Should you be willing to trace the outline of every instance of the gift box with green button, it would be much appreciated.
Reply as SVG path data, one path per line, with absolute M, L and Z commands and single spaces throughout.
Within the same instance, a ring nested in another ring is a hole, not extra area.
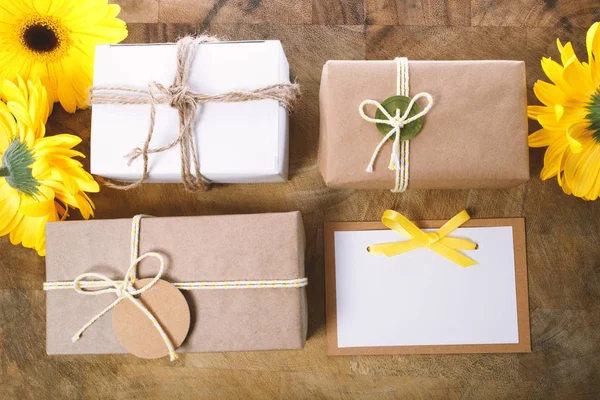
M 321 128 L 320 137 L 319 166 L 327 186 L 335 188 L 368 189 L 391 189 L 395 192 L 402 192 L 408 189 L 438 189 L 503 188 L 516 186 L 530 179 L 527 140 L 525 65 L 523 61 L 409 61 L 405 57 L 387 61 L 328 61 L 323 68 L 320 95 Z

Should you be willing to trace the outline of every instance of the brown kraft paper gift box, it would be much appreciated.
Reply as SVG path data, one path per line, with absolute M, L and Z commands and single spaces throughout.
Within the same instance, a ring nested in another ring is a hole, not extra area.
M 163 279 L 173 282 L 252 280 L 286 280 L 304 277 L 304 259 L 305 239 L 302 219 L 299 212 L 263 214 L 189 217 L 142 218 L 140 233 L 140 254 L 153 250 L 164 255 L 167 261 Z M 273 288 L 269 289 L 202 290 L 182 291 L 190 306 L 191 326 L 187 337 L 177 352 L 195 352 L 300 349 L 304 346 L 307 326 L 306 288 Z M 131 219 L 49 223 L 47 229 L 46 282 L 72 280 L 84 272 L 97 272 L 117 280 L 122 280 L 129 265 L 131 240 Z M 74 343 L 70 339 L 87 321 L 116 299 L 114 293 L 87 297 L 72 290 L 53 290 L 47 292 L 47 353 L 51 355 L 60 354 L 90 354 L 127 353 L 114 336 L 110 315 L 103 317 L 86 331 L 78 342 Z M 158 270 L 157 261 L 143 260 L 138 269 L 138 278 L 153 277 Z
M 423 118 L 423 127 L 419 134 L 410 141 L 410 162 L 409 189 L 440 189 L 503 188 L 515 186 L 529 180 L 526 105 L 525 66 L 523 61 L 409 61 L 410 98 L 421 92 L 428 92 L 433 98 L 433 107 Z M 319 166 L 327 186 L 335 188 L 370 189 L 390 189 L 394 187 L 394 172 L 388 169 L 393 141 L 389 141 L 383 146 L 372 173 L 364 172 L 375 148 L 383 137 L 374 124 L 362 119 L 357 108 L 367 98 L 381 102 L 396 94 L 396 62 L 391 61 L 328 61 L 323 68 L 320 93 L 320 137 Z M 366 114 L 375 117 L 376 106 L 366 106 Z

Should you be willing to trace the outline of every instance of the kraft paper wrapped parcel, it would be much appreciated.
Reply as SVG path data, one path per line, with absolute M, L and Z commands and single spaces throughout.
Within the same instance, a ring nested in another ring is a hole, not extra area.
M 508 188 L 529 180 L 529 166 L 527 140 L 525 65 L 522 61 L 408 61 L 410 98 L 421 92 L 428 92 L 434 100 L 431 109 L 422 118 L 422 130 L 410 140 L 408 189 Z M 327 186 L 335 188 L 374 189 L 394 189 L 394 172 L 389 169 L 392 140 L 383 145 L 370 174 L 365 170 L 377 145 L 383 138 L 375 124 L 362 118 L 358 107 L 366 98 L 381 102 L 396 94 L 397 72 L 395 60 L 384 61 L 328 61 L 323 69 L 320 93 L 320 113 L 321 117 L 319 161 L 320 170 Z M 366 107 L 366 113 L 373 118 L 377 108 L 371 105 Z M 425 102 L 421 99 L 417 101 L 423 110 Z
M 304 278 L 304 258 L 305 240 L 302 219 L 299 212 L 265 214 L 185 217 L 142 218 L 140 228 L 140 254 L 151 251 L 163 254 L 166 260 L 165 272 L 162 279 L 172 282 L 202 282 L 252 280 L 286 280 Z M 299 349 L 303 348 L 307 331 L 307 308 L 305 287 L 287 288 L 260 288 L 225 290 L 181 290 L 190 308 L 191 323 L 187 337 L 177 352 L 200 352 Z M 72 281 L 83 272 L 97 272 L 115 280 L 123 279 L 130 263 L 131 219 L 73 221 L 47 224 L 46 282 Z M 112 328 L 110 315 L 100 318 L 74 344 L 70 338 L 87 322 L 117 298 L 111 293 L 89 296 L 70 290 L 47 290 L 47 353 L 51 355 L 64 354 L 92 354 L 125 353 Z M 156 273 L 158 263 L 143 259 L 137 272 L 140 278 L 153 277 Z
M 210 181 L 226 183 L 284 182 L 288 177 L 288 111 L 276 100 L 265 99 L 245 102 L 211 102 L 200 104 L 194 123 L 194 139 L 202 175 Z M 202 43 L 198 45 L 186 84 L 190 90 L 209 95 L 223 94 L 232 91 L 248 91 L 290 81 L 289 65 L 280 42 L 273 40 L 261 41 Z M 107 178 L 124 181 L 135 181 L 142 177 L 143 169 L 142 157 L 138 157 L 129 165 L 127 155 L 144 144 L 149 132 L 150 105 L 146 104 L 93 104 L 91 131 L 91 173 Z M 94 87 L 122 87 L 148 91 L 150 82 L 156 82 L 168 88 L 174 82 L 177 66 L 177 44 L 100 45 L 96 47 L 94 73 Z M 158 183 L 181 182 L 181 154 L 178 146 L 167 151 L 149 154 L 149 176 L 145 181 Z M 168 104 L 158 104 L 156 111 L 156 120 L 150 148 L 155 149 L 170 143 L 178 137 L 180 120 L 178 110 Z

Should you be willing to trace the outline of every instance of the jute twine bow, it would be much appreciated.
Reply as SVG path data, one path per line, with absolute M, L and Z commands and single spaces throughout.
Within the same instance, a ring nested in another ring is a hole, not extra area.
M 388 169 L 396 171 L 395 182 L 395 187 L 391 191 L 395 193 L 399 192 L 403 192 L 408 188 L 409 174 L 409 140 L 400 140 L 401 129 L 408 124 L 426 115 L 430 110 L 433 104 L 433 98 L 429 93 L 423 92 L 413 96 L 403 115 L 400 115 L 400 110 L 397 108 L 394 116 L 390 115 L 384 107 L 378 102 L 374 100 L 364 100 L 359 106 L 359 112 L 362 118 L 372 123 L 389 125 L 393 128 L 389 132 L 379 143 L 374 152 L 366 169 L 366 172 L 373 172 L 373 166 L 380 151 L 384 144 L 394 135 L 394 140 L 391 158 Z M 397 74 L 396 95 L 409 97 L 409 77 L 408 58 L 395 58 Z M 383 113 L 386 119 L 378 119 L 367 116 L 364 110 L 366 105 L 374 105 Z M 419 113 L 409 118 L 408 116 L 416 101 L 421 98 L 426 98 L 428 102 L 427 106 Z
M 89 104 L 114 104 L 121 105 L 144 104 L 150 105 L 150 124 L 146 140 L 142 148 L 134 148 L 127 156 L 129 165 L 141 155 L 143 162 L 143 174 L 139 180 L 130 184 L 104 183 L 109 187 L 122 190 L 127 190 L 135 188 L 142 184 L 149 176 L 149 155 L 166 151 L 180 144 L 181 158 L 181 175 L 184 186 L 188 191 L 208 190 L 212 182 L 201 174 L 193 130 L 195 117 L 200 104 L 211 102 L 224 102 L 231 103 L 270 99 L 278 101 L 290 111 L 300 95 L 300 89 L 297 83 L 284 82 L 248 91 L 231 91 L 223 94 L 211 95 L 193 91 L 187 85 L 189 73 L 199 44 L 220 41 L 214 37 L 202 35 L 197 37 L 187 36 L 177 41 L 177 70 L 173 84 L 169 87 L 153 81 L 149 83 L 147 91 L 126 87 L 96 86 L 90 89 Z M 151 149 L 150 144 L 154 131 L 157 104 L 167 104 L 178 110 L 180 123 L 179 134 L 175 140 L 162 147 Z
M 79 294 L 96 296 L 113 292 L 117 297 L 110 305 L 89 320 L 72 338 L 73 342 L 78 341 L 86 330 L 123 300 L 127 299 L 137 306 L 147 317 L 152 323 L 159 333 L 169 351 L 170 360 L 174 361 L 178 358 L 171 340 L 157 319 L 144 305 L 139 296 L 153 287 L 162 277 L 165 267 L 164 257 L 158 252 L 148 252 L 139 256 L 140 225 L 142 218 L 152 216 L 139 214 L 132 219 L 132 227 L 130 265 L 122 281 L 115 281 L 102 274 L 91 272 L 81 274 L 72 281 L 44 282 L 43 287 L 44 291 L 57 290 L 74 290 Z M 301 288 L 308 285 L 308 278 L 298 278 L 285 280 L 249 280 L 227 281 L 183 282 L 176 282 L 171 284 L 180 290 L 272 289 L 287 288 Z M 134 285 L 137 280 L 137 265 L 147 257 L 153 257 L 158 259 L 160 263 L 159 271 L 151 281 L 139 289 L 135 289 Z

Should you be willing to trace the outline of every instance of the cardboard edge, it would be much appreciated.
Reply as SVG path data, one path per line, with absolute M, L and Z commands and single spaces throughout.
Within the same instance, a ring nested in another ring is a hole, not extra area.
M 279 104 L 278 133 L 278 142 L 277 149 L 279 149 L 279 159 L 274 167 L 274 174 L 279 176 L 281 178 L 281 182 L 285 182 L 289 180 L 289 141 L 290 119 L 288 111 Z M 279 63 L 279 82 L 290 82 L 290 69 L 289 62 L 286 56 L 283 46 L 280 41 L 273 41 L 272 45 L 277 48 L 277 51 Z M 280 144 L 283 140 L 283 146 Z
M 324 253 L 325 273 L 326 329 L 327 355 L 336 355 L 335 350 L 339 349 L 337 337 L 337 311 L 336 288 L 335 263 L 334 234 L 339 223 L 331 222 L 324 222 Z
M 525 218 L 498 218 L 494 219 L 472 219 L 466 222 L 462 227 L 482 227 L 511 226 L 513 230 L 513 245 L 515 257 L 515 270 L 518 332 L 519 342 L 507 344 L 432 345 L 410 346 L 380 346 L 339 348 L 337 338 L 337 312 L 336 295 L 334 233 L 338 231 L 379 230 L 389 229 L 380 221 L 368 222 L 324 222 L 325 256 L 327 351 L 328 356 L 368 355 L 429 354 L 498 353 L 531 353 L 531 346 L 526 251 Z M 440 228 L 447 220 L 424 220 L 414 222 L 419 228 Z
M 167 42 L 165 43 L 129 43 L 107 44 L 96 45 L 98 46 L 113 47 L 121 47 L 144 46 L 172 46 L 178 44 L 175 42 Z M 263 43 L 267 42 L 278 41 L 279 40 L 241 40 L 239 41 L 227 41 L 211 42 L 199 43 L 202 45 L 214 45 L 223 44 L 242 43 L 246 43 L 250 44 L 255 43 Z
M 513 239 L 515 250 L 514 254 L 515 260 L 515 285 L 517 300 L 517 315 L 518 321 L 519 343 L 522 346 L 523 352 L 531 352 L 531 342 L 530 319 L 528 277 L 526 242 L 526 223 L 524 218 L 515 219 L 513 226 Z M 523 248 L 518 248 L 520 246 Z
M 328 67 L 331 61 L 327 61 L 324 65 L 322 69 L 319 93 L 319 144 L 318 148 L 317 161 L 320 173 L 323 180 L 327 186 L 330 186 L 328 175 L 327 160 L 327 118 L 325 110 L 327 109 L 326 105 L 328 104 L 325 93 L 327 93 L 328 86 L 327 82 L 328 74 Z
M 298 268 L 300 277 L 306 277 L 306 237 L 302 215 L 300 211 L 293 211 L 297 232 L 297 236 Z M 300 326 L 299 349 L 304 348 L 307 339 L 308 331 L 308 300 L 306 287 L 300 288 L 299 303 L 300 315 L 299 322 Z
M 528 100 L 527 87 L 527 69 L 525 61 L 520 60 L 518 63 L 522 70 L 521 74 L 522 78 L 522 83 L 524 92 L 523 99 L 524 104 L 523 105 L 525 111 L 524 114 L 524 128 L 525 134 L 523 138 L 522 137 L 524 150 L 523 149 L 525 160 L 524 159 L 525 165 L 523 166 L 524 174 L 522 178 L 523 182 L 527 182 L 531 179 L 530 156 L 529 146 L 528 142 L 529 128 L 528 129 L 529 123 L 528 124 L 529 119 L 527 113 Z

